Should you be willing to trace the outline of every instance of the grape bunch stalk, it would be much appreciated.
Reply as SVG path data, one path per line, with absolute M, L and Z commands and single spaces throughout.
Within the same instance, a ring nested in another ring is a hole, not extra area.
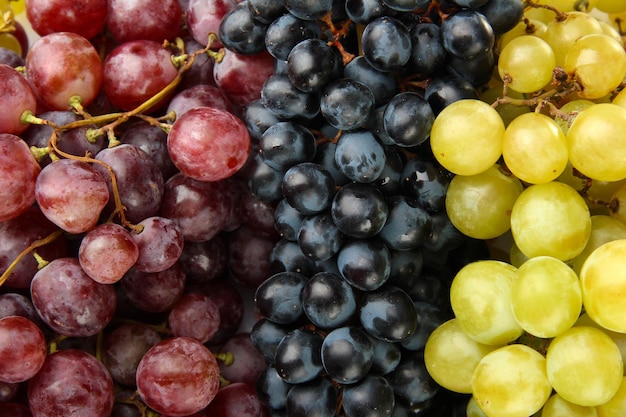
M 497 417 L 622 416 L 626 414 L 625 349 L 626 153 L 625 48 L 622 27 L 626 3 L 607 0 L 321 0 L 0 0 L 0 387 L 0 416 L 193 417 L 402 417 L 406 416 Z

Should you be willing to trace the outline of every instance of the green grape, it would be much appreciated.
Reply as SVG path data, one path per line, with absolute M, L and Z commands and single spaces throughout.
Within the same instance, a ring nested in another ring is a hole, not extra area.
M 588 314 L 584 313 L 583 312 L 575 324 L 575 326 L 589 326 L 597 328 L 601 330 L 611 338 L 615 342 L 619 349 L 622 357 L 622 361 L 626 364 L 626 333 L 616 332 L 611 331 L 601 326 L 590 318 Z M 626 366 L 625 368 L 625 375 L 626 373 Z
M 599 0 L 587 0 L 583 1 L 579 0 L 536 0 L 535 3 L 540 4 L 546 4 L 551 6 L 562 12 L 577 11 L 581 11 L 586 12 L 590 11 L 595 7 Z
M 591 227 L 590 213 L 585 201 L 571 186 L 553 180 L 552 182 L 532 185 L 525 189 L 513 206 L 511 217 L 511 231 L 515 242 L 521 251 L 530 258 L 537 256 L 551 256 L 563 261 L 570 260 L 582 252 L 589 238 Z
M 624 133 L 626 129 L 626 108 L 610 103 L 601 103 L 590 107 L 581 112 L 571 125 L 566 135 L 571 163 L 582 174 L 595 180 L 606 181 L 616 181 L 626 178 L 626 141 L 624 141 Z
M 572 259 L 571 264 L 574 271 L 579 274 L 583 264 L 589 255 L 597 248 L 605 243 L 615 240 L 622 239 L 626 239 L 626 224 L 615 218 L 605 215 L 591 215 L 591 231 L 589 239 L 584 249 L 579 255 Z
M 604 244 L 595 249 L 587 258 L 583 264 L 580 273 L 584 308 L 589 317 L 603 327 L 613 331 L 626 333 L 626 239 L 618 239 Z
M 498 59 L 498 73 L 503 80 L 509 78 L 509 88 L 522 93 L 531 93 L 542 89 L 551 82 L 554 68 L 556 63 L 554 53 L 549 44 L 537 36 L 531 35 L 523 35 L 510 40 L 503 48 Z
M 507 232 L 510 228 L 510 213 L 514 203 L 523 190 L 521 182 L 515 177 L 504 173 L 499 165 L 495 165 L 482 173 L 468 176 L 457 175 L 451 180 L 447 191 L 445 203 L 448 216 L 455 227 L 467 236 L 478 239 L 493 239 Z
M 563 333 L 573 325 L 579 317 L 582 306 L 582 297 L 580 283 L 577 275 L 568 265 L 558 259 L 546 256 L 539 256 L 530 259 L 522 264 L 517 270 L 517 279 L 513 282 L 511 292 L 511 305 L 515 318 L 524 330 L 534 336 L 541 338 L 552 338 Z
M 437 327 L 429 336 L 424 349 L 424 363 L 431 377 L 440 385 L 449 390 L 460 393 L 471 393 L 471 381 L 476 366 L 485 355 L 499 347 L 479 343 L 468 336 L 461 327 L 457 319 L 453 318 Z
M 611 197 L 609 204 L 610 210 L 610 216 L 618 220 L 626 225 L 626 183 L 617 188 Z
M 517 117 L 530 111 L 530 107 L 506 103 L 500 103 L 495 108 L 496 110 L 501 117 L 506 127 L 507 125 Z M 499 79 L 493 86 L 481 92 L 479 98 L 486 103 L 493 104 L 498 98 L 502 97 L 503 89 L 503 83 Z M 524 93 L 520 93 L 513 90 L 508 90 L 508 97 L 515 99 L 525 99 Z
M 504 132 L 502 154 L 507 167 L 516 177 L 525 182 L 532 184 L 544 183 L 554 180 L 561 174 L 567 165 L 568 159 L 568 150 L 565 135 L 554 120 L 544 114 L 532 112 L 524 114 L 511 122 Z
M 480 408 L 490 417 L 527 417 L 540 410 L 550 396 L 552 390 L 546 371 L 546 359 L 538 352 L 523 344 L 512 344 L 500 348 L 488 354 L 480 361 L 475 370 L 472 382 L 473 395 Z
M 603 404 L 596 406 L 597 416 L 600 417 L 622 417 L 626 416 L 626 377 L 624 377 L 617 392 L 610 400 Z
M 611 103 L 619 106 L 622 107 L 626 108 L 626 89 L 622 89 L 612 100 Z
M 558 19 L 554 19 L 547 24 L 547 29 L 543 38 L 551 47 L 555 55 L 556 65 L 563 66 L 566 54 L 576 40 L 583 36 L 591 34 L 602 34 L 602 27 L 599 22 L 595 17 L 583 12 L 574 11 L 566 12 L 566 18 L 562 20 Z
M 554 120 L 560 127 L 564 134 L 567 134 L 569 127 L 573 121 L 581 112 L 590 107 L 596 104 L 596 103 L 590 100 L 582 99 L 578 99 L 570 101 L 565 104 L 559 109 L 562 114 L 556 116 Z
M 620 32 L 608 22 L 601 20 L 599 22 L 602 27 L 603 32 L 602 33 L 610 37 L 616 41 L 623 47 L 624 45 L 624 40 L 621 36 Z
M 541 417 L 597 417 L 598 415 L 595 407 L 585 406 L 575 404 L 566 400 L 557 393 L 553 394 L 545 404 L 542 410 Z
M 528 19 L 528 21 L 521 21 L 512 29 L 507 32 L 500 35 L 497 41 L 497 50 L 500 51 L 512 40 L 520 36 L 531 35 L 541 37 L 547 29 L 547 25 L 543 21 L 535 19 Z
M 463 99 L 452 103 L 443 109 L 436 117 L 430 132 L 430 142 L 433 153 L 438 162 L 451 173 L 462 175 L 473 175 L 485 171 L 494 165 L 501 156 L 502 146 L 502 139 L 505 128 L 503 120 L 495 109 L 488 104 L 477 99 Z
M 474 397 L 471 397 L 468 402 L 466 408 L 466 417 L 488 417 L 480 407 L 476 401 Z
M 565 57 L 563 67 L 566 72 L 577 79 L 582 89 L 578 94 L 582 97 L 588 99 L 598 99 L 610 93 L 620 85 L 624 78 L 626 70 L 626 53 L 623 48 L 616 40 L 605 34 L 590 34 L 577 39 L 570 48 Z
M 597 0 L 596 8 L 601 11 L 607 13 L 618 13 L 626 11 L 626 0 Z
M 516 321 L 511 308 L 511 286 L 516 277 L 516 268 L 505 262 L 493 260 L 484 260 L 470 263 L 459 270 L 452 281 L 450 289 L 450 300 L 452 309 L 462 328 L 468 336 L 480 343 L 491 345 L 500 345 L 514 341 L 522 334 L 523 330 Z
M 596 406 L 604 403 L 611 399 L 619 389 L 623 375 L 623 361 L 618 347 L 610 337 L 597 328 L 584 326 L 575 326 L 552 340 L 546 354 L 546 364 L 548 377 L 554 390 L 566 400 L 579 405 L 588 406 Z
M 534 20 L 542 22 L 548 24 L 555 19 L 555 14 L 553 11 L 540 7 L 535 8 L 527 8 L 524 13 L 525 18 Z

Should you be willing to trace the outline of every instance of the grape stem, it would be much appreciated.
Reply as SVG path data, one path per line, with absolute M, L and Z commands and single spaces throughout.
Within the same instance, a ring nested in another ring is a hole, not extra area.
M 554 69 L 553 82 L 554 88 L 546 91 L 533 97 L 526 99 L 519 99 L 513 98 L 508 95 L 509 85 L 511 81 L 511 77 L 508 75 L 503 76 L 503 90 L 502 97 L 498 97 L 491 105 L 495 108 L 502 104 L 511 104 L 517 106 L 526 106 L 533 107 L 538 105 L 541 103 L 550 102 L 553 100 L 557 100 L 575 92 L 580 90 L 579 84 L 575 81 L 563 76 L 563 71 L 559 66 Z
M 320 19 L 324 24 L 328 27 L 332 34 L 332 40 L 327 42 L 329 46 L 333 46 L 337 48 L 341 55 L 344 66 L 348 64 L 355 56 L 355 55 L 346 51 L 341 42 L 341 39 L 347 36 L 350 31 L 352 27 L 353 22 L 349 19 L 342 23 L 341 27 L 337 28 L 332 20 L 332 11 L 330 11 Z
M 27 255 L 33 252 L 38 248 L 54 241 L 64 233 L 60 228 L 49 235 L 41 239 L 35 240 L 16 257 L 7 268 L 0 277 L 0 287 L 6 282 L 9 276 L 21 260 Z M 42 263 L 38 262 L 40 265 Z
M 558 21 L 562 21 L 566 19 L 568 14 L 559 10 L 555 7 L 550 5 L 551 4 L 538 4 L 531 0 L 525 0 L 524 3 L 526 7 L 537 8 L 543 8 L 551 11 L 555 13 L 556 14 L 555 19 Z

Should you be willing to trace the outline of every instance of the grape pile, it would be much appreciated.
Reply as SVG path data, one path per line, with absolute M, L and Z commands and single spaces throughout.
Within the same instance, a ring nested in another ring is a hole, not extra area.
M 0 0 L 0 416 L 129 417 L 531 417 L 626 416 L 626 224 L 626 146 L 621 138 L 626 128 L 626 55 L 620 24 L 626 16 L 624 1 L 466 0 Z

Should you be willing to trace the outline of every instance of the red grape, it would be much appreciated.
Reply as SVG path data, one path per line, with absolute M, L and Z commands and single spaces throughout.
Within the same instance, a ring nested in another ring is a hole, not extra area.
M 122 277 L 135 263 L 139 256 L 139 247 L 129 232 L 123 227 L 114 223 L 105 223 L 98 225 L 87 233 L 81 241 L 78 256 L 81 267 L 89 277 L 102 284 L 111 284 L 119 281 Z
M 185 293 L 176 303 L 169 312 L 168 319 L 169 327 L 174 336 L 181 336 L 190 337 L 204 343 L 208 341 L 215 335 L 219 328 L 220 324 L 220 313 L 218 305 L 209 297 L 201 293 L 192 293 Z
M 131 235 L 137 245 L 139 252 L 137 261 L 134 266 L 139 270 L 145 272 L 157 272 L 162 271 L 172 266 L 180 258 L 184 245 L 184 238 L 182 232 L 178 226 L 173 220 L 164 217 L 154 216 L 143 220 L 137 225 L 143 228 L 140 233 Z
M 207 409 L 208 415 L 212 416 L 229 417 L 262 417 L 267 415 L 267 410 L 264 405 L 260 402 L 256 394 L 255 387 L 252 385 L 244 383 L 234 383 L 221 388 Z
M 72 32 L 89 39 L 95 36 L 103 29 L 107 12 L 107 0 L 29 0 L 26 3 L 26 11 L 28 19 L 33 29 L 38 35 L 43 36 L 56 32 Z
M 172 63 L 170 53 L 159 42 L 147 40 L 136 40 L 120 44 L 111 51 L 106 58 L 103 66 L 104 76 L 103 87 L 108 100 L 115 106 L 123 110 L 131 110 L 137 107 L 166 87 L 176 77 L 178 72 Z M 165 105 L 163 101 L 156 104 Z
M 212 280 L 198 287 L 198 291 L 200 291 L 206 295 L 218 305 L 220 316 L 220 326 L 217 332 L 208 343 L 212 345 L 217 345 L 222 343 L 227 339 L 235 334 L 242 324 L 245 306 L 244 300 L 240 292 L 234 285 L 231 279 L 227 277 L 223 277 Z
M 218 277 L 226 271 L 227 261 L 227 252 L 226 239 L 225 235 L 220 233 L 209 240 L 201 242 L 193 242 L 189 241 L 185 242 L 183 250 L 181 254 L 180 261 L 187 277 L 190 281 L 200 283 L 208 282 Z
M 186 277 L 178 261 L 171 267 L 163 271 L 152 273 L 142 272 L 133 267 L 120 281 L 121 288 L 132 305 L 141 310 L 148 312 L 163 312 L 169 310 L 181 296 L 183 292 Z
M 182 16 L 181 6 L 178 0 L 109 0 L 106 22 L 108 30 L 115 39 L 120 43 L 136 40 L 150 40 L 162 43 L 165 39 L 172 40 L 178 32 Z
M 41 169 L 34 158 L 25 142 L 16 135 L 5 133 L 0 133 L 0 221 L 5 221 L 16 217 L 23 213 L 30 206 L 35 202 L 35 184 Z
M 55 416 L 72 417 L 109 417 L 112 411 L 114 400 L 114 387 L 112 379 L 106 367 L 92 355 L 77 349 L 66 349 L 48 355 L 41 369 L 30 381 L 28 387 L 28 401 L 33 417 Z
M 30 379 L 39 371 L 43 364 L 47 354 L 47 344 L 43 333 L 37 325 L 27 318 L 19 316 L 9 316 L 0 319 L 0 357 L 2 357 L 0 364 L 0 381 L 11 383 L 16 383 L 26 381 Z
M 93 228 L 98 222 L 101 213 L 109 200 L 109 190 L 106 181 L 103 176 L 87 163 L 71 159 L 61 159 L 45 167 L 37 178 L 35 189 L 35 196 L 41 210 L 48 219 L 65 231 L 76 234 L 83 233 Z
M 81 268 L 77 258 L 60 258 L 54 260 L 35 274 L 31 284 L 31 296 L 34 307 L 44 322 L 56 332 L 62 335 L 73 337 L 81 337 L 92 336 L 104 329 L 114 316 L 116 305 L 116 294 L 113 286 L 98 283 L 89 277 Z
M 265 359 L 262 353 L 252 345 L 249 333 L 239 333 L 227 339 L 220 348 L 218 352 L 231 353 L 234 358 L 233 364 L 228 365 L 220 363 L 221 372 L 223 377 L 231 383 L 242 382 L 252 385 L 254 385 L 259 376 L 266 366 Z
M 69 102 L 71 97 L 80 96 L 83 107 L 89 105 L 99 94 L 103 81 L 103 67 L 98 53 L 93 45 L 85 37 L 69 32 L 56 32 L 42 37 L 33 43 L 26 57 L 26 78 L 30 83 L 36 96 L 49 110 L 69 110 Z
M 213 400 L 220 386 L 219 369 L 217 361 L 209 349 L 195 339 L 184 337 L 174 337 L 162 341 L 150 349 L 143 357 L 138 365 L 136 377 L 138 392 L 144 402 L 155 411 L 172 416 L 187 416 L 203 409 Z
M 4 64 L 0 64 L 0 107 L 3 109 L 0 113 L 0 133 L 19 134 L 26 130 L 29 125 L 22 123 L 21 119 L 22 115 L 26 110 L 35 113 L 37 109 L 37 98 L 31 87 L 24 77 L 16 69 Z
M 33 417 L 28 407 L 25 405 L 17 403 L 0 403 L 0 417 Z
M 168 149 L 173 162 L 188 177 L 201 181 L 217 181 L 231 176 L 241 168 L 247 160 L 250 150 L 250 136 L 244 123 L 230 112 L 211 107 L 198 107 L 187 111 L 172 126 L 168 140 Z
M 220 24 L 222 19 L 226 14 L 230 10 L 237 4 L 236 0 L 190 0 L 185 14 L 187 26 L 194 39 L 199 43 L 206 47 L 210 33 L 218 33 Z M 212 50 L 219 48 L 224 45 L 218 40 L 211 45 Z
M 176 112 L 176 117 L 180 118 L 187 110 L 198 107 L 215 107 L 232 113 L 234 109 L 228 98 L 221 90 L 214 86 L 206 84 L 199 84 L 182 90 L 172 97 L 167 108 L 168 113 L 172 111 Z
M 144 121 L 140 121 L 132 124 L 125 130 L 119 139 L 120 142 L 136 146 L 148 154 L 160 169 L 164 180 L 168 179 L 178 171 L 172 162 L 167 150 L 167 134 L 164 130 L 157 126 L 152 125 Z
M 254 289 L 270 275 L 270 255 L 275 245 L 276 239 L 265 236 L 247 225 L 243 225 L 230 235 L 229 246 L 229 268 L 232 278 L 239 284 L 247 288 Z

